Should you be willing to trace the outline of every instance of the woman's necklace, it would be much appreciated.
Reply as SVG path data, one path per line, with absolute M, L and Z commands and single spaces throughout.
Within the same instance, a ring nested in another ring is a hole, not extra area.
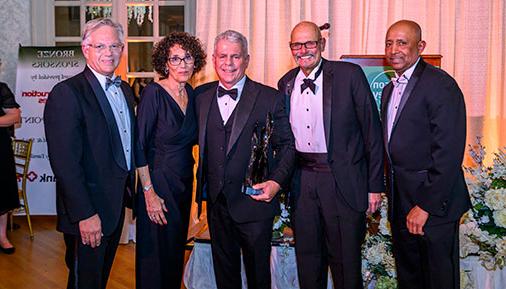
M 185 83 L 177 83 L 177 87 L 176 88 L 172 88 L 169 84 L 170 83 L 162 83 L 163 87 L 167 90 L 171 96 L 176 102 L 184 114 L 186 111 L 187 106 L 188 102 L 188 99 L 186 93 L 185 87 Z

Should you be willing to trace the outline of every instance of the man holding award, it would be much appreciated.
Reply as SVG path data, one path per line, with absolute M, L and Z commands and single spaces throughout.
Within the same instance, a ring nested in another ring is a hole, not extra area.
M 289 180 L 294 156 L 294 147 L 293 138 L 284 108 L 284 99 L 276 90 L 249 79 L 245 74 L 249 61 L 247 42 L 246 38 L 238 32 L 230 30 L 217 35 L 214 44 L 213 62 L 219 81 L 209 83 L 197 88 L 196 107 L 199 130 L 198 142 L 200 151 L 197 178 L 197 201 L 207 200 L 207 212 L 216 282 L 219 289 L 241 289 L 241 251 L 243 258 L 247 279 L 248 289 L 271 289 L 270 259 L 273 217 L 279 212 L 279 204 L 275 196 L 278 191 Z
M 378 112 L 366 78 L 360 67 L 350 63 L 324 60 L 321 56 L 326 44 L 318 26 L 311 22 L 300 22 L 292 31 L 289 45 L 292 55 L 298 66 L 283 76 L 278 84 L 280 91 L 284 92 L 290 107 L 290 122 L 295 139 L 297 163 L 292 186 L 292 219 L 294 226 L 296 254 L 300 289 L 320 289 L 327 288 L 327 272 L 330 265 L 334 289 L 354 289 L 363 288 L 361 273 L 361 245 L 365 237 L 366 225 L 366 211 L 374 212 L 379 205 L 384 188 L 383 175 L 383 148 L 382 135 Z

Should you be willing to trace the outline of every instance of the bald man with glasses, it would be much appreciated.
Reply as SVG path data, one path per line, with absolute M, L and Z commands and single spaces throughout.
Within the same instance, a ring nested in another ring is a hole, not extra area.
M 321 54 L 325 48 L 326 40 L 321 35 L 319 27 L 311 22 L 300 22 L 292 31 L 289 47 L 298 67 L 285 74 L 278 83 L 279 90 L 285 94 L 291 127 L 295 138 L 296 154 L 295 174 L 292 180 L 291 191 L 296 255 L 300 289 L 320 289 L 327 288 L 327 272 L 330 265 L 334 289 L 352 289 L 363 288 L 361 272 L 361 245 L 364 239 L 366 230 L 366 211 L 373 212 L 377 210 L 381 199 L 380 193 L 384 191 L 383 162 L 383 143 L 378 111 L 365 76 L 360 67 L 350 63 L 330 61 L 322 58 Z

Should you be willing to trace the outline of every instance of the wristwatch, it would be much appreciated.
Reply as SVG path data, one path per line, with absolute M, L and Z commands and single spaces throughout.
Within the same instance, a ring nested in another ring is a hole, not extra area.
M 148 191 L 153 187 L 152 184 L 150 184 L 146 186 L 143 186 L 143 192 L 147 192 Z

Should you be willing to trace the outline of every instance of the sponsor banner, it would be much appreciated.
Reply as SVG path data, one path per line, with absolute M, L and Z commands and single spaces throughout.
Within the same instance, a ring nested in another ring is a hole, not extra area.
M 353 63 L 360 65 L 366 76 L 370 86 L 371 91 L 373 95 L 379 110 L 381 105 L 382 89 L 389 83 L 391 78 L 395 76 L 395 72 L 383 55 L 344 55 L 340 58 L 344 61 Z M 423 55 L 422 57 L 425 62 L 440 68 L 441 62 L 441 55 Z
M 375 100 L 379 111 L 381 103 L 381 96 L 383 88 L 390 82 L 390 78 L 394 76 L 395 72 L 390 67 L 378 66 L 361 66 L 364 72 L 370 85 L 370 88 Z
M 25 139 L 33 139 L 32 152 L 27 185 L 27 195 L 31 214 L 55 214 L 55 178 L 50 167 L 44 130 L 43 113 L 46 100 L 49 93 L 55 84 L 73 76 L 83 70 L 85 66 L 85 61 L 80 47 L 19 47 L 19 60 L 17 68 L 16 89 L 16 101 L 20 104 L 22 113 L 20 126 L 16 130 L 16 138 Z

